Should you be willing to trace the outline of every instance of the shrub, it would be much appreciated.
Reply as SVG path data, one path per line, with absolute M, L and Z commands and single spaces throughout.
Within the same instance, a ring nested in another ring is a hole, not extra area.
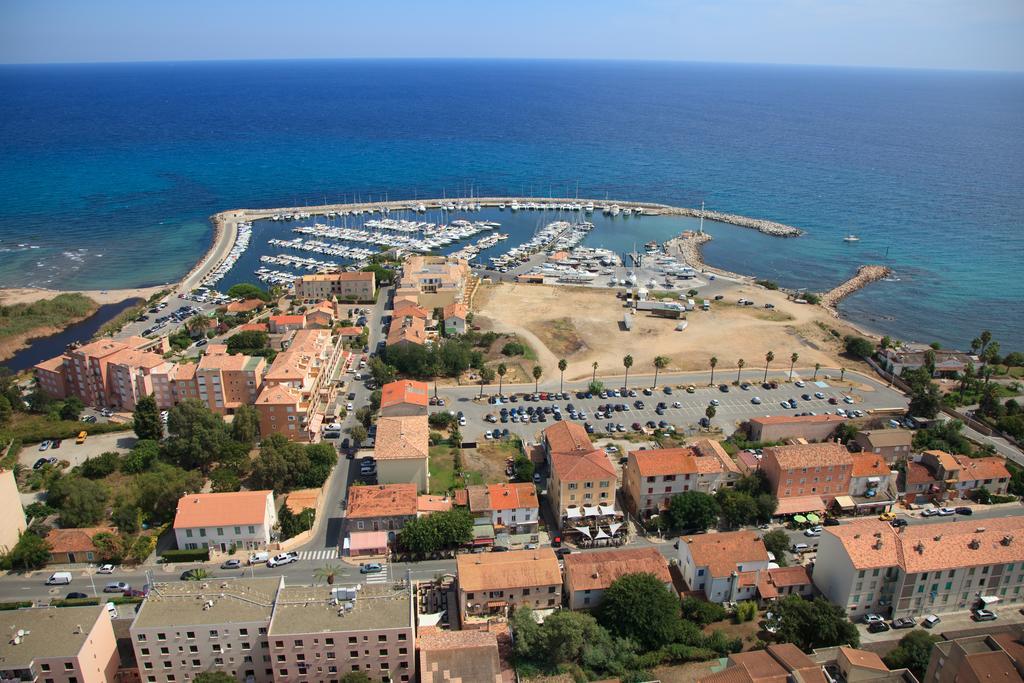
M 201 548 L 203 549 L 179 550 L 167 550 L 162 552 L 161 557 L 164 562 L 180 562 L 205 561 L 209 560 L 209 548 Z
M 525 355 L 526 350 L 524 345 L 521 342 L 511 341 L 505 344 L 502 349 L 502 354 L 506 356 L 520 356 Z
M 736 622 L 743 623 L 751 621 L 757 616 L 758 610 L 757 603 L 750 601 L 738 602 L 736 609 Z
M 683 618 L 703 626 L 725 619 L 726 615 L 726 610 L 722 605 L 692 597 L 687 597 L 682 600 L 682 614 Z
M 117 470 L 120 459 L 120 455 L 116 452 L 110 451 L 93 458 L 86 459 L 79 468 L 82 475 L 91 479 L 97 479 L 105 477 Z
M 0 602 L 0 611 L 7 610 L 12 610 L 33 607 L 33 601 L 17 601 L 15 602 Z

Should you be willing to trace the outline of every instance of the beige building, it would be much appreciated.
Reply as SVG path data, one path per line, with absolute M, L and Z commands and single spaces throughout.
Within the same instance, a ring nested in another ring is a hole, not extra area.
M 327 274 L 320 274 L 300 276 L 294 281 L 295 295 L 296 300 L 308 303 L 313 303 L 325 300 L 373 301 L 377 287 L 374 272 L 353 271 Z
M 790 415 L 768 416 L 751 418 L 748 423 L 750 440 L 757 442 L 777 442 L 792 439 L 803 439 L 814 442 L 824 441 L 831 437 L 838 425 L 846 421 L 845 417 L 829 414 L 821 415 L 806 415 L 802 416 Z
M 761 467 L 779 502 L 782 510 L 785 498 L 818 497 L 823 504 L 818 510 L 827 509 L 836 496 L 847 495 L 849 491 L 853 460 L 845 446 L 837 443 L 799 444 L 765 448 Z
M 567 527 L 589 526 L 587 519 L 603 518 L 611 520 L 621 515 L 614 510 L 617 478 L 616 471 L 605 451 L 594 448 L 582 424 L 562 420 L 544 430 L 544 442 L 546 455 L 550 465 L 549 495 L 560 529 Z M 592 537 L 600 532 L 592 531 Z
M 911 453 L 913 432 L 905 429 L 880 429 L 859 431 L 854 437 L 854 442 L 865 452 L 881 455 L 890 464 L 894 464 L 898 461 L 907 459 Z
M 1024 599 L 1024 519 L 1016 516 L 984 520 L 983 524 L 952 522 L 912 526 L 898 530 L 876 519 L 865 519 L 835 527 L 826 527 L 820 541 L 813 577 L 816 586 L 830 601 L 845 608 L 852 619 L 871 612 L 894 617 L 945 613 L 968 610 L 983 600 L 997 600 L 1002 604 L 1017 605 Z
M 413 299 L 422 307 L 428 310 L 444 307 L 454 303 L 462 303 L 465 290 L 471 272 L 467 261 L 443 256 L 432 256 L 414 255 L 408 257 L 403 264 L 401 277 L 395 292 L 395 301 L 404 298 Z
M 26 519 L 15 479 L 13 470 L 0 469 L 0 553 L 5 553 L 11 550 L 17 543 L 21 533 L 26 529 Z
M 627 548 L 602 550 L 564 555 L 564 592 L 570 609 L 594 609 L 599 605 L 605 591 L 618 579 L 626 574 L 645 573 L 653 575 L 668 588 L 675 591 L 666 559 L 656 548 L 650 546 L 642 548 Z
M 120 661 L 110 615 L 102 605 L 95 606 L 31 608 L 3 612 L 4 634 L 0 642 L 0 680 L 35 681 L 42 683 L 107 683 L 115 680 Z
M 266 365 L 265 359 L 257 356 L 229 355 L 221 345 L 212 345 L 210 349 L 201 358 L 195 370 L 194 381 L 197 397 L 212 411 L 221 415 L 232 414 L 241 405 L 250 405 L 254 403 L 261 389 Z
M 376 422 L 377 430 L 373 456 L 377 466 L 377 480 L 382 484 L 413 483 L 419 492 L 426 492 L 429 488 L 429 471 L 428 467 L 429 447 L 429 429 L 426 415 L 417 416 L 383 417 Z
M 705 439 L 688 447 L 631 451 L 623 471 L 623 497 L 626 505 L 634 515 L 650 515 L 664 509 L 673 496 L 689 491 L 713 493 L 720 488 L 732 486 L 740 476 L 740 471 L 732 459 L 717 442 Z
M 923 683 L 990 683 L 994 681 L 1005 683 L 1021 683 L 1024 669 L 1024 635 L 1018 626 L 1013 631 L 971 636 L 949 640 L 941 640 L 934 645 Z
M 421 627 L 417 637 L 417 647 L 419 651 L 419 674 L 421 683 L 507 683 L 515 679 L 515 673 L 502 661 L 499 649 L 499 638 L 505 641 L 504 646 L 510 645 L 510 635 L 506 624 L 494 624 L 484 628 L 465 630 L 445 630 L 430 626 Z
M 562 576 L 556 556 L 551 548 L 541 548 L 534 550 L 511 551 L 499 553 L 459 554 L 456 558 L 457 566 L 459 605 L 459 616 L 464 627 L 471 618 L 486 618 L 497 615 L 506 615 L 516 608 L 522 606 L 538 609 L 557 609 L 561 604 Z
M 679 537 L 678 546 L 678 560 L 680 573 L 689 591 L 702 591 L 709 601 L 719 603 L 755 599 L 758 594 L 758 583 L 767 578 L 770 561 L 767 550 L 760 535 L 753 531 L 739 531 L 696 535 Z
M 233 548 L 251 550 L 266 549 L 270 543 L 273 529 L 277 522 L 277 514 L 272 491 L 239 491 L 233 492 L 188 494 L 179 499 L 173 527 L 178 549 L 194 549 L 208 547 L 225 552 Z
M 382 391 L 379 414 L 388 417 L 428 415 L 429 387 L 425 382 L 410 380 L 398 380 L 384 385 Z

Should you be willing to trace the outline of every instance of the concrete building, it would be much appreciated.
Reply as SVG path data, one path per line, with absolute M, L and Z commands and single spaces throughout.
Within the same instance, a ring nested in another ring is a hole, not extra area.
M 890 348 L 883 351 L 881 358 L 883 368 L 897 377 L 906 369 L 915 370 L 925 366 L 929 352 L 934 354 L 934 368 L 933 377 L 955 377 L 964 371 L 971 364 L 977 366 L 981 364 L 978 358 L 964 353 L 948 350 L 935 350 L 923 348 L 908 348 L 894 349 Z
M 711 494 L 723 487 L 732 486 L 740 475 L 739 469 L 718 443 L 705 439 L 702 443 L 680 448 L 659 449 L 631 451 L 623 470 L 622 492 L 625 505 L 636 516 L 654 514 L 665 508 L 673 496 L 692 490 Z M 705 449 L 706 455 L 702 454 L 701 448 Z
M 923 683 L 985 683 L 996 681 L 1007 683 L 1021 683 L 1024 669 L 1024 636 L 1017 626 L 1013 631 L 964 637 L 947 640 L 941 640 L 934 645 Z
M 964 455 L 955 455 L 954 457 L 960 466 L 959 477 L 955 484 L 956 493 L 961 498 L 966 498 L 978 490 L 985 487 L 993 495 L 1006 495 L 1011 475 L 1002 457 L 995 456 L 974 458 Z
M 537 532 L 539 523 L 539 505 L 536 487 L 531 483 L 508 483 L 504 484 L 474 485 L 467 487 L 469 511 L 478 519 L 485 520 L 497 531 L 513 534 L 533 534 Z
M 403 298 L 414 298 L 420 306 L 428 310 L 444 307 L 453 303 L 462 302 L 471 271 L 466 260 L 440 256 L 413 255 L 407 257 L 402 267 L 402 274 L 395 291 L 396 300 Z
M 4 636 L 0 641 L 0 681 L 38 681 L 42 683 L 107 683 L 115 680 L 120 661 L 110 615 L 102 605 L 94 606 L 33 608 L 3 611 Z
M 836 427 L 846 421 L 844 417 L 830 414 L 820 415 L 790 415 L 768 416 L 751 418 L 748 422 L 749 437 L 751 441 L 760 442 L 771 442 L 784 441 L 790 439 L 802 439 L 812 442 L 819 442 L 827 440 L 834 434 Z
M 360 588 L 282 586 L 278 591 L 267 637 L 273 670 L 273 680 L 279 683 L 332 681 L 352 672 L 363 672 L 372 680 L 387 680 L 404 683 L 416 680 L 415 603 L 412 586 L 397 588 L 381 585 L 367 585 Z
M 863 452 L 874 453 L 883 457 L 890 465 L 910 457 L 912 445 L 913 432 L 905 429 L 879 429 L 859 431 L 854 437 L 854 443 L 858 445 Z
M 303 329 L 306 327 L 306 316 L 302 314 L 280 314 L 282 315 L 271 316 L 268 320 L 268 325 L 270 333 L 275 334 L 282 334 Z
M 445 332 L 448 335 L 454 335 L 465 334 L 467 327 L 468 307 L 462 303 L 454 303 L 444 307 L 442 312 Z
M 948 613 L 970 609 L 983 600 L 1014 604 L 1021 603 L 1024 585 L 1024 520 L 1015 516 L 986 520 L 981 524 L 963 521 L 911 526 L 899 531 L 876 519 L 865 519 L 835 527 L 826 527 L 820 541 L 813 578 L 816 586 L 830 601 L 845 608 L 853 619 L 870 612 L 896 617 Z
M 553 509 L 560 528 L 581 526 L 586 522 L 586 518 L 598 515 L 611 519 L 621 515 L 614 511 L 617 474 L 606 452 L 593 446 L 583 426 L 575 422 L 561 421 L 547 428 L 543 431 L 545 451 L 550 467 L 549 493 Z
M 207 547 L 226 552 L 233 547 L 241 549 L 266 549 L 271 541 L 273 528 L 277 523 L 277 514 L 272 491 L 241 491 L 223 493 L 189 494 L 179 499 L 173 526 L 178 549 L 193 549 Z
M 305 327 L 328 329 L 332 328 L 335 322 L 338 318 L 337 307 L 333 302 L 326 300 L 320 301 L 308 308 L 305 314 Z
M 350 534 L 369 531 L 387 531 L 389 540 L 393 541 L 398 531 L 409 521 L 417 518 L 418 508 L 417 490 L 415 484 L 399 483 L 385 485 L 349 487 L 348 500 L 345 512 L 346 534 Z
M 1006 495 L 1011 475 L 1001 457 L 986 457 L 974 458 L 964 455 L 954 455 L 938 450 L 929 450 L 907 461 L 900 484 L 907 502 L 916 503 L 941 502 L 958 498 L 967 498 L 983 487 L 993 494 Z
M 398 380 L 384 385 L 382 389 L 379 413 L 382 417 L 423 416 L 428 414 L 429 388 L 428 383 L 411 380 Z
M 681 575 L 690 591 L 703 591 L 707 600 L 717 603 L 756 599 L 762 572 L 767 572 L 769 563 L 768 552 L 759 534 L 752 531 L 727 532 L 680 537 L 678 544 L 678 560 Z
M 627 574 L 646 573 L 653 575 L 670 590 L 675 591 L 665 557 L 654 547 L 613 549 L 564 555 L 564 592 L 570 609 L 595 609 L 600 603 L 604 593 L 617 579 Z
M 387 346 L 413 345 L 422 346 L 428 341 L 425 320 L 417 317 L 396 315 L 391 321 L 386 340 Z
M 726 668 L 699 679 L 699 683 L 783 683 L 787 681 L 798 681 L 804 683 L 918 683 L 907 669 L 889 670 L 877 653 L 843 646 L 815 650 L 810 654 L 806 654 L 790 643 L 769 644 L 764 650 L 756 650 L 729 655 Z
M 229 355 L 223 345 L 211 345 L 211 349 L 201 357 L 195 369 L 194 380 L 197 396 L 210 410 L 221 415 L 233 414 L 240 405 L 253 405 L 262 387 L 264 373 L 266 369 L 266 360 L 261 356 Z
M 471 617 L 485 619 L 497 615 L 506 615 L 519 606 L 526 606 L 535 609 L 557 609 L 561 604 L 562 577 L 557 558 L 551 548 L 541 548 L 534 550 L 512 551 L 498 553 L 460 554 L 456 556 L 459 609 L 461 624 L 466 627 Z
M 881 455 L 868 452 L 852 453 L 852 467 L 848 495 L 839 495 L 835 497 L 835 504 L 845 512 L 857 514 L 876 514 L 890 509 L 899 499 L 897 484 L 899 472 L 891 469 Z
M 21 534 L 26 528 L 26 520 L 13 470 L 0 469 L 0 553 L 9 552 L 17 543 Z
M 852 456 L 842 444 L 834 443 L 800 444 L 765 448 L 761 467 L 783 509 L 783 499 L 808 496 L 821 499 L 825 510 L 838 495 L 848 495 L 853 463 Z
M 429 430 L 427 416 L 383 417 L 377 420 L 377 430 L 373 456 L 377 466 L 377 479 L 381 484 L 398 483 L 413 483 L 421 493 L 429 490 Z
M 302 302 L 313 303 L 325 300 L 358 301 L 368 302 L 374 299 L 376 291 L 375 274 L 371 271 L 356 271 L 325 274 L 306 275 L 298 277 L 294 282 L 295 299 Z
M 758 593 L 761 600 L 766 601 L 784 598 L 794 594 L 806 598 L 812 598 L 816 593 L 809 569 L 804 564 L 785 567 L 771 567 L 765 572 L 761 572 L 758 584 Z
M 514 672 L 502 662 L 499 649 L 499 628 L 486 628 L 455 631 L 429 627 L 421 627 L 417 639 L 417 647 L 419 651 L 419 674 L 421 683 L 504 683 L 515 678 Z M 506 626 L 500 634 L 508 641 L 508 630 Z

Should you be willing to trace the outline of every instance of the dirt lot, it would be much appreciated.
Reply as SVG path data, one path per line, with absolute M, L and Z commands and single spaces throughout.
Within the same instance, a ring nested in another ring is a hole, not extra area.
M 556 375 L 558 358 L 567 359 L 566 380 L 590 377 L 596 360 L 599 375 L 622 375 L 622 357 L 628 353 L 634 357 L 633 372 L 651 373 L 654 356 L 665 355 L 671 359 L 670 370 L 706 370 L 709 357 L 718 356 L 720 369 L 735 368 L 738 358 L 745 358 L 747 371 L 763 366 L 765 353 L 771 349 L 775 354 L 774 368 L 788 367 L 789 357 L 794 351 L 800 355 L 798 367 L 809 367 L 815 364 L 852 366 L 848 360 L 838 361 L 839 342 L 817 324 L 817 320 L 846 334 L 854 331 L 818 307 L 789 302 L 783 293 L 755 286 L 736 284 L 709 312 L 695 311 L 688 313 L 686 330 L 676 331 L 677 320 L 654 317 L 642 312 L 634 318 L 632 331 L 624 331 L 621 322 L 626 309 L 609 289 L 503 283 L 482 287 L 476 298 L 476 320 L 497 331 L 517 333 L 534 348 L 547 378 Z M 741 296 L 759 302 L 757 307 L 741 307 L 735 303 Z M 775 309 L 763 309 L 763 303 L 774 303 Z

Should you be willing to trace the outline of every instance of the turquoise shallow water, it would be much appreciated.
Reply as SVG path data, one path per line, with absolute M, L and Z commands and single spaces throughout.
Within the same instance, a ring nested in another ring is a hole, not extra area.
M 229 207 L 297 205 L 349 198 L 513 194 L 633 198 L 709 208 L 778 220 L 807 229 L 805 238 L 783 241 L 731 226 L 710 226 L 715 239 L 705 250 L 707 261 L 731 270 L 762 274 L 788 285 L 825 289 L 849 276 L 860 262 L 885 262 L 895 268 L 899 281 L 876 284 L 844 302 L 842 312 L 855 321 L 907 338 L 963 345 L 985 326 L 1008 348 L 1024 348 L 1024 194 L 1024 75 L 648 63 L 570 62 L 327 61 L 0 67 L 0 284 L 109 289 L 177 280 L 210 243 L 209 215 Z M 687 220 L 647 218 L 596 228 L 590 242 L 615 241 L 614 249 L 679 231 Z M 847 231 L 862 237 L 856 246 L 841 242 Z

